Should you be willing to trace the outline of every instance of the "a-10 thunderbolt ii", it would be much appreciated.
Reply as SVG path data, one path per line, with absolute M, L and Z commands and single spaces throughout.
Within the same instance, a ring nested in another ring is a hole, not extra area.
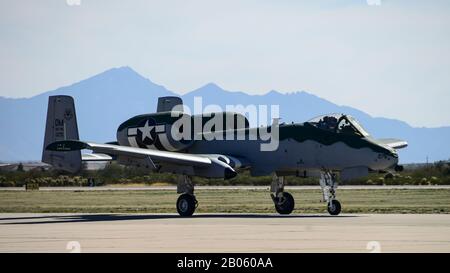
M 284 190 L 286 176 L 318 176 L 328 211 L 332 215 L 338 215 L 341 210 L 341 204 L 336 198 L 337 181 L 338 177 L 343 181 L 364 176 L 371 172 L 395 170 L 399 172 L 402 168 L 398 163 L 398 155 L 396 150 L 407 146 L 406 141 L 395 139 L 373 139 L 352 116 L 341 114 L 324 115 L 303 123 L 281 124 L 275 122 L 269 126 L 252 128 L 244 115 L 231 112 L 221 112 L 209 114 L 191 115 L 182 112 L 182 100 L 177 97 L 159 97 L 156 113 L 135 116 L 120 124 L 117 130 L 117 141 L 104 144 L 79 140 L 74 101 L 71 96 L 50 96 L 49 100 L 42 160 L 55 168 L 73 172 L 79 171 L 83 166 L 83 162 L 92 160 L 109 161 L 115 160 L 120 164 L 148 169 L 151 172 L 165 172 L 178 174 L 180 178 L 177 187 L 177 193 L 181 194 L 176 203 L 177 212 L 182 216 L 192 216 L 197 206 L 191 176 L 230 179 L 238 175 L 238 170 L 249 169 L 251 176 L 274 175 L 271 187 L 271 195 L 276 211 L 281 214 L 290 214 L 294 208 L 294 198 Z M 207 124 L 219 116 L 223 126 Z M 277 145 L 270 147 L 268 135 L 277 138 Z M 89 149 L 94 153 L 80 154 L 82 149 Z M 196 131 L 194 127 L 203 128 Z

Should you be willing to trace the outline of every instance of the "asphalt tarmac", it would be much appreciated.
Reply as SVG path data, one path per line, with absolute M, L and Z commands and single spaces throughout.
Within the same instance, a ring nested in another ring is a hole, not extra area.
M 131 186 L 111 185 L 106 186 L 90 187 L 40 187 L 39 191 L 116 191 L 131 191 L 166 190 L 176 190 L 176 186 Z M 351 190 L 378 189 L 446 189 L 450 189 L 450 185 L 340 185 L 338 189 Z M 195 186 L 195 190 L 265 190 L 270 188 L 270 184 L 269 186 Z M 286 190 L 292 189 L 303 190 L 315 189 L 319 190 L 322 188 L 318 185 L 313 186 L 285 186 Z M 1 187 L 0 191 L 25 191 L 25 187 Z
M 280 216 L 276 214 L 197 214 L 189 218 L 182 218 L 175 214 L 43 214 L 21 213 L 2 213 L 0 217 L 0 252 L 450 252 L 450 215 L 440 214 L 345 214 L 337 216 L 330 216 L 325 214 Z

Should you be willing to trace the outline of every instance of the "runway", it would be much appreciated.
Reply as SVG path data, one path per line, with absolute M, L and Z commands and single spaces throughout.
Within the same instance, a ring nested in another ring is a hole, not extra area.
M 2 213 L 0 217 L 0 252 L 69 252 L 74 250 L 84 252 L 450 252 L 450 214 L 346 214 L 334 217 L 325 214 L 280 216 L 275 214 L 197 214 L 190 218 L 182 218 L 174 214 L 58 214 Z
M 40 187 L 38 191 L 140 191 L 163 190 L 172 190 L 176 191 L 176 186 L 133 186 L 111 185 L 106 186 L 88 187 Z M 413 190 L 420 189 L 450 189 L 450 185 L 340 185 L 338 189 L 347 190 L 355 190 L 376 189 L 380 190 L 403 189 Z M 195 187 L 196 190 L 266 190 L 270 188 L 270 186 L 204 186 L 200 185 Z M 285 186 L 286 190 L 319 190 L 322 188 L 318 185 L 306 186 Z M 26 191 L 25 187 L 1 187 L 0 191 Z

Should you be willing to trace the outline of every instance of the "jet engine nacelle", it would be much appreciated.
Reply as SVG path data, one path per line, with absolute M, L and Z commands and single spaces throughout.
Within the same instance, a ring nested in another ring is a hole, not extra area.
M 150 149 L 155 149 L 169 151 L 181 151 L 190 147 L 194 141 L 192 137 L 185 138 L 181 137 L 184 129 L 183 126 L 177 126 L 177 120 L 180 118 L 190 118 L 190 116 L 182 113 L 180 116 L 171 114 L 171 112 L 164 112 L 152 114 L 136 116 L 126 121 L 120 125 L 117 131 L 117 140 L 120 145 L 143 148 Z
M 119 145 L 150 149 L 153 149 L 178 152 L 185 150 L 192 146 L 195 140 L 205 138 L 211 135 L 211 132 L 221 134 L 225 137 L 225 131 L 231 129 L 248 128 L 249 123 L 245 116 L 232 112 L 224 112 L 210 113 L 192 116 L 183 112 L 175 111 L 168 111 L 136 116 L 127 120 L 120 125 L 117 131 L 117 141 Z

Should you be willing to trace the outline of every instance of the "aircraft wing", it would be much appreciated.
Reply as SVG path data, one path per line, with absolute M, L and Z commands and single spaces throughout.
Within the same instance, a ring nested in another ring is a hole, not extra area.
M 121 155 L 142 158 L 150 157 L 153 161 L 169 163 L 173 163 L 181 165 L 198 166 L 206 166 L 211 164 L 211 159 L 206 157 L 181 153 L 139 148 L 109 144 L 102 144 L 90 142 L 85 142 L 74 140 L 64 140 L 62 141 L 57 141 L 52 143 L 46 147 L 47 150 L 64 152 L 65 151 L 72 151 L 86 149 L 92 150 L 95 153 L 120 156 Z
M 399 149 L 404 148 L 408 146 L 408 144 L 407 142 L 403 140 L 390 138 L 385 138 L 387 139 L 377 139 L 376 142 L 383 144 L 395 149 Z
M 237 174 L 233 167 L 241 167 L 243 161 L 236 158 L 222 155 L 204 154 L 191 154 L 140 148 L 110 144 L 103 144 L 73 140 L 64 140 L 54 142 L 46 146 L 46 150 L 61 152 L 68 152 L 86 149 L 92 150 L 96 154 L 104 154 L 103 159 L 107 156 L 113 156 L 118 158 L 119 163 L 127 165 L 131 165 L 145 167 L 160 171 L 167 172 L 201 176 L 211 178 L 222 178 L 229 179 L 235 177 Z

